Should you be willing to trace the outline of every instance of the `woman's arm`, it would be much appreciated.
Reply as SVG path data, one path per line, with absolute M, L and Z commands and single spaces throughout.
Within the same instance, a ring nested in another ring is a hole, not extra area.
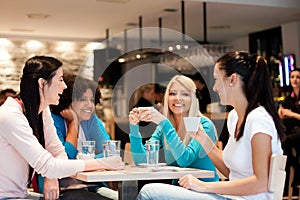
M 74 145 L 75 143 L 75 136 L 74 139 L 68 139 L 68 142 L 66 139 L 68 133 L 67 132 L 66 126 L 65 123 L 65 119 L 59 115 L 52 114 L 53 122 L 54 120 L 54 125 L 56 129 L 56 132 L 61 142 L 65 148 L 65 152 L 66 152 L 69 159 L 76 159 L 76 158 L 78 151 L 76 147 L 77 146 L 77 142 L 76 143 L 76 145 Z M 75 125 L 69 124 L 68 128 L 69 127 L 71 126 L 75 127 Z M 76 137 L 76 141 L 78 140 L 77 139 Z M 69 132 L 71 131 L 72 132 L 70 129 Z M 71 123 L 73 123 L 72 121 Z M 70 133 L 69 134 L 70 136 Z
M 280 107 L 278 112 L 280 115 L 279 114 L 280 118 L 284 119 L 289 118 L 293 118 L 299 120 L 300 120 L 300 114 L 292 111 L 289 109 L 285 109 L 287 108 Z
M 189 176 L 182 177 L 179 181 L 180 185 L 188 189 L 192 189 L 201 192 L 206 192 L 222 194 L 231 195 L 236 195 L 240 196 L 245 195 L 251 195 L 268 191 L 267 184 L 268 186 L 268 176 L 270 163 L 271 153 L 272 155 L 271 146 L 271 136 L 263 133 L 256 133 L 253 137 L 251 141 L 252 155 L 253 175 L 249 177 L 238 180 L 227 181 L 223 182 L 203 182 L 198 180 L 193 177 Z

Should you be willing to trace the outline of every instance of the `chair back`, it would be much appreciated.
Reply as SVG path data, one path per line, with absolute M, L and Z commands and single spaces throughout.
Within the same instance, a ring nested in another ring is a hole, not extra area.
M 130 150 L 130 144 L 129 142 L 125 144 L 124 157 L 124 163 L 129 165 L 133 165 L 133 166 L 135 165 L 132 158 L 132 154 Z
M 269 178 L 268 185 L 268 189 L 270 192 L 274 192 L 274 200 L 282 200 L 285 182 L 286 175 L 285 168 L 286 163 L 287 159 L 287 156 L 285 155 L 276 154 L 272 154 L 271 158 L 270 167 Z

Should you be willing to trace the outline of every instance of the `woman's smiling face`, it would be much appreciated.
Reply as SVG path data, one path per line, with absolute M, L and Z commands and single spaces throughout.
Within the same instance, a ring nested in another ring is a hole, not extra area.
M 78 99 L 75 99 L 72 103 L 72 108 L 76 114 L 80 122 L 84 120 L 89 120 L 91 116 L 95 109 L 94 99 L 94 95 L 91 89 L 89 88 L 84 92 L 82 97 Z
M 174 115 L 179 115 L 188 116 L 189 111 L 191 104 L 191 96 L 189 91 L 183 86 L 178 82 L 174 82 L 171 86 L 169 90 L 168 102 L 168 106 L 170 110 L 170 111 L 174 113 Z

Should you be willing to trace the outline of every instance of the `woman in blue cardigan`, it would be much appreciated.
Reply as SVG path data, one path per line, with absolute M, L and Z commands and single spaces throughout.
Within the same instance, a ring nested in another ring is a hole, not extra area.
M 95 158 L 103 157 L 102 154 L 102 145 L 105 141 L 111 139 L 104 127 L 102 122 L 94 112 L 96 103 L 99 103 L 101 95 L 97 84 L 92 81 L 79 76 L 78 75 L 65 73 L 63 77 L 67 87 L 62 94 L 58 105 L 51 105 L 50 108 L 58 136 L 65 148 L 65 150 L 69 159 L 76 159 L 81 148 L 82 141 L 89 140 L 95 140 Z M 70 178 L 60 179 L 59 184 L 60 188 L 67 188 L 82 185 L 80 181 Z M 43 193 L 45 184 L 44 183 L 44 178 L 39 175 L 38 180 L 39 192 Z M 103 183 L 93 184 L 86 185 L 89 189 L 93 188 L 93 191 L 102 186 L 107 186 Z M 45 186 L 50 188 L 52 186 Z M 45 180 L 45 182 L 49 180 Z
M 193 116 L 194 117 L 199 116 L 201 117 L 199 122 L 203 127 L 205 131 L 215 143 L 217 141 L 216 130 L 214 125 L 211 120 L 204 116 L 202 114 L 199 110 L 199 106 L 197 98 L 195 94 L 196 90 L 196 87 L 193 81 L 188 77 L 181 75 L 177 75 L 170 80 L 165 92 L 163 114 L 152 107 L 133 108 L 130 112 L 129 116 L 130 128 L 130 134 L 131 150 L 135 164 L 146 163 L 146 155 L 145 148 L 142 142 L 142 136 L 140 132 L 138 123 L 141 121 L 151 121 L 157 124 L 157 128 L 149 140 L 160 140 L 160 145 L 164 150 L 165 159 L 168 165 L 175 166 L 196 168 L 214 171 L 215 175 L 214 178 L 206 178 L 201 180 L 208 181 L 218 181 L 219 179 L 214 165 L 199 142 L 192 138 L 190 136 L 186 131 L 183 121 L 183 117 Z

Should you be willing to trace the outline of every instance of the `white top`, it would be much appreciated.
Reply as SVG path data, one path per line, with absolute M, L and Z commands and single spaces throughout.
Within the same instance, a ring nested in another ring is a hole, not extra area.
M 242 138 L 237 142 L 233 137 L 238 119 L 237 111 L 233 110 L 229 113 L 227 123 L 228 129 L 230 136 L 227 144 L 224 149 L 223 154 L 223 158 L 226 165 L 230 170 L 229 180 L 235 180 L 245 178 L 253 175 L 252 158 L 251 141 L 253 137 L 256 133 L 264 133 L 272 137 L 272 153 L 283 154 L 281 147 L 281 143 L 278 137 L 277 131 L 274 123 L 272 118 L 269 114 L 264 107 L 260 106 L 249 113 L 245 125 L 244 134 Z M 259 193 L 261 194 L 238 197 L 234 196 L 233 199 L 238 199 L 257 200 L 272 199 L 273 193 Z
M 25 197 L 27 194 L 27 185 L 29 166 L 28 168 L 28 163 L 39 173 L 43 176 L 50 178 L 60 178 L 74 175 L 78 172 L 84 170 L 84 162 L 79 160 L 68 160 L 68 159 L 61 142 L 57 135 L 50 112 L 49 107 L 44 110 L 43 115 L 45 142 L 45 146 L 46 150 L 41 146 L 36 138 L 33 134 L 26 117 L 23 113 L 20 105 L 14 99 L 9 97 L 6 101 L 0 108 L 0 188 L 0 198 L 7 197 Z

